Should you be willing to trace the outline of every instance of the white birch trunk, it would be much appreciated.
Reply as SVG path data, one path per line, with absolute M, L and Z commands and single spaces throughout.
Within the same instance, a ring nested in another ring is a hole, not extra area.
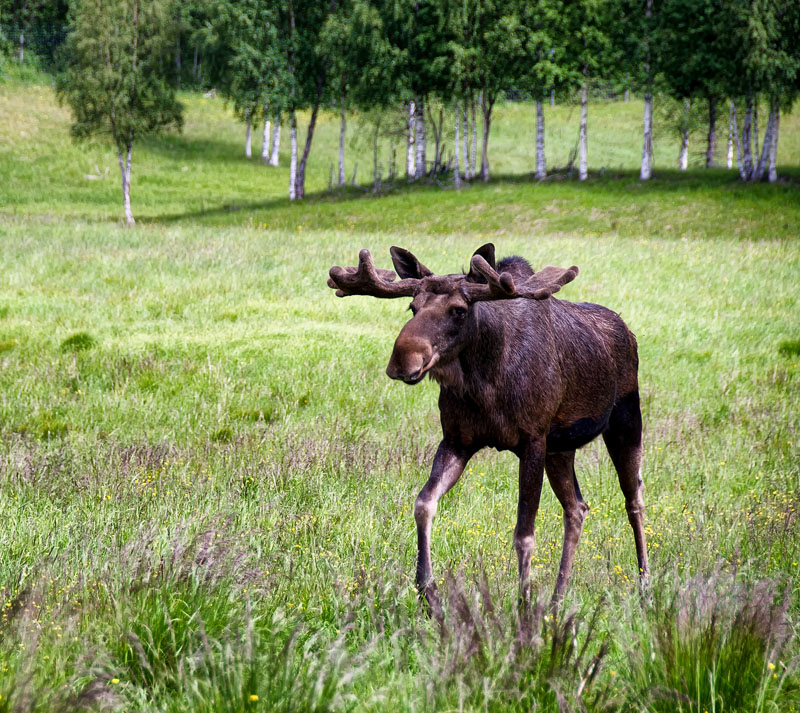
M 424 110 L 424 100 L 420 99 L 415 104 L 415 145 L 416 151 L 415 174 L 415 178 L 420 178 L 425 176 L 426 172 L 426 134 Z
M 629 101 L 629 90 L 630 89 L 626 88 L 624 94 L 624 103 L 628 103 Z
M 553 107 L 555 106 L 555 93 L 554 89 L 551 89 L 550 98 L 550 106 Z
M 540 98 L 536 103 L 536 178 L 540 180 L 546 178 L 545 144 L 544 119 L 543 103 Z
M 773 146 L 776 140 L 775 134 L 776 132 L 777 114 L 776 110 L 777 106 L 775 102 L 771 102 L 767 125 L 760 157 L 755 173 L 754 180 L 758 181 L 762 180 L 770 162 Z
M 279 165 L 280 144 L 281 126 L 279 118 L 277 115 L 274 119 L 274 127 L 272 139 L 272 147 L 270 159 L 270 165 L 275 166 Z
M 467 105 L 465 101 L 462 117 L 463 117 L 462 127 L 463 129 L 463 140 L 464 176 L 468 181 L 471 177 L 469 167 L 469 157 L 468 122 Z
M 640 180 L 650 180 L 652 173 L 652 115 L 653 99 L 651 94 L 647 92 L 644 98 L 643 144 L 642 157 L 640 175 Z
M 760 154 L 759 143 L 758 118 L 758 97 L 756 96 L 754 101 L 753 110 L 752 128 L 753 144 L 753 159 L 754 173 L 756 169 L 756 160 Z
M 680 171 L 686 171 L 688 167 L 688 158 L 689 130 L 685 126 L 681 129 L 680 134 L 681 142 L 679 151 L 678 164 Z M 690 104 L 687 99 L 684 104 L 684 112 L 683 121 L 688 122 L 689 118 Z
M 296 199 L 297 160 L 297 123 L 294 111 L 290 112 L 290 137 L 291 151 L 290 164 L 289 187 L 289 199 L 292 201 Z
M 688 154 L 689 132 L 686 128 L 681 131 L 681 143 L 679 151 L 678 166 L 681 171 L 686 171 L 688 167 Z
M 728 135 L 727 154 L 727 168 L 732 170 L 733 164 L 733 153 L 734 133 L 735 111 L 735 105 L 733 101 L 731 101 L 729 111 Z
M 21 31 L 20 34 L 19 60 L 21 64 L 24 60 L 24 31 Z
M 454 180 L 456 189 L 461 189 L 461 184 L 460 159 L 461 143 L 460 129 L 461 121 L 461 113 L 457 104 L 455 107 L 455 139 L 454 144 L 455 148 L 454 157 Z
M 584 81 L 581 88 L 581 107 L 579 137 L 579 180 L 583 181 L 587 179 L 588 175 L 588 139 L 587 135 L 588 91 L 587 85 Z
M 742 140 L 738 130 L 738 109 L 733 101 L 732 103 L 731 112 L 733 138 L 736 149 L 736 158 L 738 171 L 741 179 L 743 180 L 747 180 L 747 178 L 743 161 Z
M 262 140 L 261 157 L 262 160 L 266 165 L 269 161 L 270 144 L 271 134 L 271 122 L 269 118 L 265 118 Z
M 753 99 L 752 95 L 748 95 L 746 101 L 745 120 L 741 138 L 742 146 L 744 169 L 743 179 L 749 181 L 753 174 L 752 147 L 752 128 L 753 106 Z
M 770 111 L 774 114 L 773 128 L 768 160 L 768 179 L 770 183 L 775 183 L 778 179 L 776 164 L 780 122 L 780 108 L 777 102 L 773 100 Z
M 251 146 L 251 121 L 249 109 L 247 113 L 246 124 L 246 133 L 245 150 L 245 154 L 247 158 L 251 158 L 252 153 Z
M 408 105 L 407 124 L 407 155 L 406 170 L 408 178 L 414 178 L 416 173 L 415 168 L 416 163 L 415 158 L 415 104 L 412 100 Z
M 133 226 L 135 222 L 131 209 L 130 190 L 131 162 L 132 152 L 132 142 L 127 145 L 127 154 L 124 158 L 122 151 L 118 149 L 118 158 L 121 172 L 124 212 L 127 226 Z
M 338 183 L 339 186 L 343 186 L 346 184 L 345 161 L 345 149 L 346 127 L 346 114 L 344 104 L 342 100 L 340 110 L 340 126 L 339 149 Z
M 474 98 L 471 103 L 471 137 L 470 170 L 470 178 L 474 178 L 476 174 L 477 135 L 476 112 Z
M 483 117 L 483 125 L 481 155 L 481 178 L 484 182 L 488 182 L 490 177 L 490 171 L 488 155 L 488 144 L 490 129 L 491 113 L 492 107 L 488 104 L 485 92 L 481 93 L 481 105 Z

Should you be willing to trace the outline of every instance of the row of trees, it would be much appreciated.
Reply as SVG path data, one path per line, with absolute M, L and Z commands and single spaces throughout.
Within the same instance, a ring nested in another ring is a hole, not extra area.
M 187 54 L 193 55 L 191 74 L 222 94 L 249 127 L 264 121 L 265 146 L 273 146 L 282 122 L 288 124 L 291 145 L 289 198 L 304 198 L 306 167 L 320 110 L 335 109 L 341 120 L 338 181 L 343 184 L 346 123 L 353 110 L 402 114 L 407 144 L 407 172 L 411 179 L 451 170 L 457 186 L 463 178 L 490 179 L 490 129 L 495 103 L 510 91 L 535 100 L 537 121 L 536 176 L 545 177 L 544 104 L 553 95 L 578 95 L 581 106 L 577 175 L 583 180 L 588 176 L 587 112 L 592 87 L 639 91 L 644 97 L 641 179 L 651 178 L 653 96 L 669 96 L 683 107 L 682 130 L 687 137 L 690 118 L 702 110 L 708 121 L 707 164 L 713 164 L 719 114 L 728 112 L 742 180 L 774 179 L 780 110 L 789 108 L 800 88 L 800 3 L 793 0 L 379 0 L 191 0 L 74 0 L 58 90 L 74 109 L 76 136 L 108 130 L 117 144 L 129 222 L 130 154 L 135 136 L 181 121 L 174 91 L 186 73 Z M 456 130 L 452 155 L 443 156 L 442 139 L 445 124 Z M 757 106 L 769 105 L 769 118 L 759 143 Z M 304 137 L 298 134 L 297 115 L 305 109 L 310 117 Z

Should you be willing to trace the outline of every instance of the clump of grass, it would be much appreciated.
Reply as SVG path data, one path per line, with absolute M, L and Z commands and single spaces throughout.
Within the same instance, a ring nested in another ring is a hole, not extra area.
M 92 337 L 88 332 L 78 332 L 71 335 L 63 340 L 60 347 L 62 352 L 75 352 L 84 351 L 93 348 L 97 343 L 94 337 Z
M 790 340 L 784 340 L 779 344 L 778 353 L 784 356 L 795 356 L 800 355 L 800 339 L 794 339 Z
M 529 711 L 601 710 L 610 702 L 609 686 L 598 685 L 598 677 L 609 649 L 597 626 L 603 608 L 600 604 L 588 617 L 574 610 L 562 610 L 554 614 L 543 599 L 534 604 L 505 601 L 492 594 L 485 573 L 473 589 L 467 589 L 462 579 L 449 577 L 445 606 L 439 621 L 440 640 L 426 647 L 425 658 L 427 708 L 434 710 Z
M 782 590 L 776 582 L 764 579 L 748 586 L 736 583 L 733 576 L 716 573 L 709 576 L 697 576 L 683 586 L 655 583 L 651 602 L 642 610 L 639 627 L 629 648 L 631 672 L 629 682 L 633 698 L 652 712 L 752 711 L 779 710 L 785 702 L 781 688 L 794 673 L 797 663 L 782 661 L 791 632 L 787 615 L 789 604 L 788 590 Z M 635 627 L 637 619 L 634 613 L 629 620 Z
M 211 440 L 217 443 L 230 443 L 234 438 L 234 433 L 232 429 L 228 426 L 224 426 L 216 430 L 211 436 Z
M 8 352 L 14 349 L 19 343 L 18 339 L 13 338 L 9 339 L 0 340 L 0 353 Z

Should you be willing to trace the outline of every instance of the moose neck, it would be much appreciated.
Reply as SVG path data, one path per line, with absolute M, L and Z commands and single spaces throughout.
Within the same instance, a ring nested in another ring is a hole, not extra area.
M 434 368 L 430 373 L 440 386 L 461 398 L 468 398 L 479 403 L 491 401 L 500 396 L 507 386 L 507 381 L 514 378 L 518 364 L 526 359 L 532 345 L 530 330 L 525 328 L 531 324 L 549 320 L 549 304 L 552 300 L 542 301 L 522 300 L 476 303 L 465 327 L 468 331 L 465 344 L 457 356 L 450 361 Z M 518 338 L 523 330 L 528 332 L 526 339 Z

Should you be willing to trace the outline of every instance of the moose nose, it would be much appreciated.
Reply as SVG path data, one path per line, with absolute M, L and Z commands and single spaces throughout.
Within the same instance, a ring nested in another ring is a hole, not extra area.
M 429 343 L 417 339 L 401 339 L 402 335 L 396 342 L 386 372 L 390 378 L 404 381 L 408 383 L 414 383 L 422 377 L 424 366 L 430 362 L 433 351 Z

